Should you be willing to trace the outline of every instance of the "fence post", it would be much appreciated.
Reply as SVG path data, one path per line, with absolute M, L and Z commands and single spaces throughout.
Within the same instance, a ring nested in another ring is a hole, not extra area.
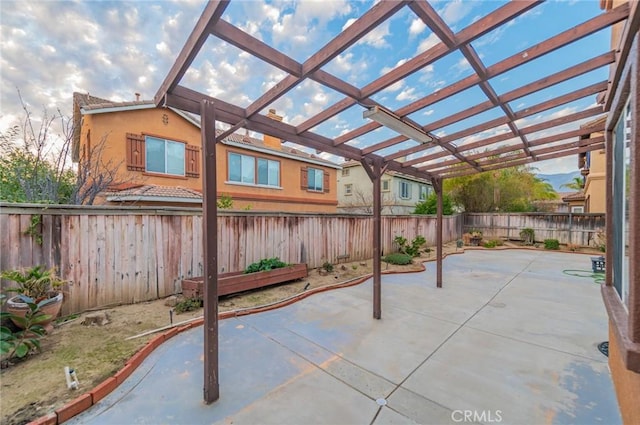
M 507 241 L 511 240 L 510 239 L 510 228 L 511 224 L 510 223 L 511 213 L 507 213 Z
M 571 244 L 572 242 L 572 213 L 573 212 L 569 211 L 568 235 L 568 243 Z

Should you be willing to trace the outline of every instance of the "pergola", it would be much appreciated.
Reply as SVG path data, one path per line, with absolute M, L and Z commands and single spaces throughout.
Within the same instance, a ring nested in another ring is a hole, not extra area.
M 546 55 L 561 49 L 584 48 L 573 44 L 614 24 L 627 20 L 638 23 L 637 2 L 626 3 L 564 31 L 531 45 L 487 67 L 472 44 L 491 32 L 509 26 L 512 21 L 543 3 L 537 0 L 525 0 L 506 3 L 457 32 L 451 29 L 429 1 L 379 1 L 302 63 L 221 18 L 229 4 L 228 0 L 209 2 L 155 97 L 156 105 L 181 109 L 201 116 L 204 171 L 205 309 L 205 370 L 204 399 L 208 404 L 219 398 L 218 371 L 216 162 L 215 144 L 241 128 L 269 135 L 316 150 L 360 162 L 373 182 L 374 233 L 373 317 L 381 318 L 380 225 L 381 175 L 388 170 L 430 180 L 438 196 L 437 233 L 437 286 L 442 287 L 442 183 L 444 179 L 573 155 L 604 148 L 605 122 L 593 119 L 611 109 L 610 91 L 620 77 L 619 63 L 628 53 L 628 47 L 589 51 L 590 58 L 562 69 L 538 68 L 537 80 L 503 93 L 495 89 L 496 76 L 513 75 Z M 440 40 L 429 48 L 390 70 L 364 86 L 358 87 L 328 72 L 328 64 L 390 18 L 408 8 Z M 239 106 L 180 85 L 187 71 L 210 37 L 215 41 L 225 42 L 282 71 L 287 75 L 247 106 Z M 461 54 L 473 70 L 470 75 L 399 108 L 388 107 L 377 94 L 435 63 L 453 52 Z M 340 100 L 296 125 L 267 118 L 266 112 L 274 102 L 308 79 L 341 95 Z M 481 90 L 485 100 L 464 105 L 465 109 L 432 121 L 419 111 L 471 89 Z M 359 108 L 363 115 L 362 122 L 354 122 L 348 132 L 337 137 L 328 137 L 322 125 L 350 108 Z M 609 77 L 568 92 L 548 90 L 587 73 L 614 64 Z M 447 134 L 442 128 L 476 117 L 487 111 L 498 111 L 497 117 Z M 398 134 L 363 146 L 357 139 L 385 126 Z M 588 98 L 594 99 L 590 106 L 563 115 L 543 113 Z M 545 90 L 551 93 L 541 102 L 518 110 L 520 99 Z M 231 127 L 216 137 L 216 121 L 227 123 Z M 533 125 L 526 118 L 538 118 Z

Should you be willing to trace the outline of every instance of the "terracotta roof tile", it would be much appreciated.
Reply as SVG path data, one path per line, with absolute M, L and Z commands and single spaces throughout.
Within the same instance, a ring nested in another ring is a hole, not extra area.
M 202 200 L 202 194 L 195 190 L 182 187 L 176 187 L 152 185 L 145 185 L 141 186 L 108 192 L 107 196 L 121 197 L 138 196 L 164 198 L 180 198 L 197 199 Z

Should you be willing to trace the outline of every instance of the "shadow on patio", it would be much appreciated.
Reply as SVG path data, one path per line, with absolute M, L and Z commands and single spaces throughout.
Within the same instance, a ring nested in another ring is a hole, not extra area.
M 598 351 L 597 345 L 608 338 L 608 320 L 600 295 L 600 287 L 591 279 L 566 275 L 562 269 L 590 269 L 589 255 L 513 250 L 505 251 L 471 251 L 445 259 L 444 289 L 435 289 L 434 263 L 427 263 L 427 272 L 382 276 L 382 321 L 371 319 L 371 279 L 360 285 L 318 294 L 282 309 L 220 321 L 220 374 L 221 398 L 210 406 L 202 402 L 203 332 L 201 327 L 179 334 L 160 347 L 115 391 L 87 411 L 67 422 L 76 424 L 153 423 L 367 424 L 416 423 L 432 424 L 473 422 L 530 424 L 557 423 L 621 423 L 606 357 Z

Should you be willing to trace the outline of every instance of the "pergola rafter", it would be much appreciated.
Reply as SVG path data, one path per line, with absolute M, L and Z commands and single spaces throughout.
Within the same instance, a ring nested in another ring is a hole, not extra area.
M 380 0 L 302 63 L 222 18 L 229 5 L 229 0 L 208 1 L 200 18 L 154 98 L 156 105 L 172 107 L 200 115 L 202 120 L 205 186 L 205 224 L 215 227 L 217 214 L 215 182 L 215 143 L 241 128 L 276 137 L 317 151 L 360 162 L 374 184 L 374 245 L 380 249 L 380 176 L 387 170 L 431 181 L 437 195 L 437 286 L 442 287 L 442 191 L 444 179 L 558 158 L 604 148 L 604 123 L 591 119 L 609 111 L 613 100 L 608 90 L 617 85 L 622 71 L 617 62 L 628 55 L 630 47 L 626 44 L 616 51 L 597 50 L 588 58 L 563 70 L 539 70 L 540 79 L 500 94 L 496 77 L 519 72 L 523 66 L 561 49 L 571 49 L 573 43 L 622 21 L 628 21 L 623 38 L 637 31 L 640 21 L 637 4 L 624 4 L 530 46 L 489 66 L 485 65 L 473 44 L 484 36 L 505 26 L 541 4 L 541 0 L 509 1 L 455 33 L 428 0 Z M 184 86 L 181 81 L 209 37 L 225 42 L 284 73 L 284 77 L 243 107 Z M 439 41 L 400 64 L 389 64 L 389 71 L 360 88 L 326 70 L 332 61 L 400 12 L 408 10 L 420 19 Z M 453 53 L 463 56 L 471 67 L 472 74 L 401 106 L 389 107 L 379 94 Z M 307 80 L 345 97 L 295 124 L 271 119 L 262 112 Z M 390 117 L 409 129 L 408 134 L 386 135 L 375 141 L 375 131 L 384 126 L 377 122 L 351 122 L 351 128 L 342 135 L 328 134 L 321 126 L 342 113 L 363 112 L 374 107 L 388 112 Z M 567 93 L 554 93 L 539 103 L 519 110 L 514 102 L 551 88 L 612 64 L 616 65 L 609 81 L 590 82 Z M 415 114 L 471 89 L 484 98 L 456 112 L 433 119 Z M 205 402 L 217 399 L 217 345 L 205 361 Z M 216 310 L 210 306 L 216 301 L 205 294 L 205 323 L 207 341 L 217 340 L 217 323 L 211 316 Z M 380 318 L 380 258 L 374 262 L 374 318 Z M 209 288 L 218 284 L 214 260 L 205 262 L 205 283 Z M 217 242 L 212 231 L 206 239 L 207 252 L 216 252 Z M 554 115 L 552 109 L 582 101 L 580 106 Z M 217 121 L 229 124 L 230 128 L 216 136 L 215 125 Z M 589 106 L 584 106 L 584 100 L 592 96 L 600 100 Z M 494 114 L 477 124 L 482 113 Z M 474 123 L 464 127 L 462 121 L 475 119 Z

